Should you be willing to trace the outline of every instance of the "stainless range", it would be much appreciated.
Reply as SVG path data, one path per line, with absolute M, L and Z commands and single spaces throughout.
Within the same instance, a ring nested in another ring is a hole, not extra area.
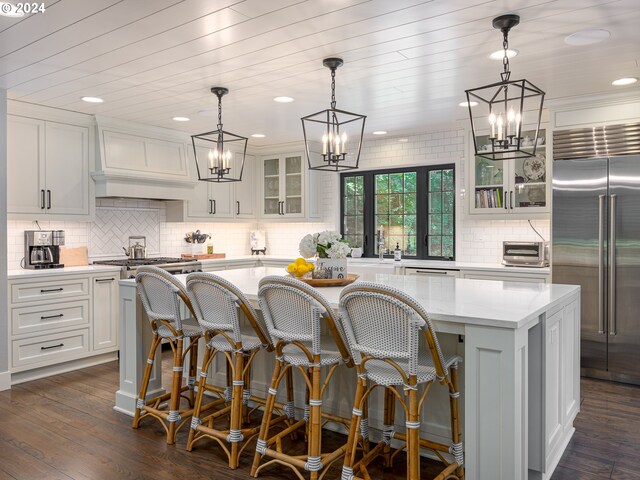
M 93 264 L 120 266 L 121 270 L 120 279 L 126 279 L 135 278 L 137 268 L 146 265 L 152 265 L 163 269 L 172 274 L 184 274 L 202 271 L 202 266 L 200 262 L 195 259 L 190 259 L 166 257 L 153 257 L 155 258 L 137 259 L 124 259 L 112 260 L 94 261 Z

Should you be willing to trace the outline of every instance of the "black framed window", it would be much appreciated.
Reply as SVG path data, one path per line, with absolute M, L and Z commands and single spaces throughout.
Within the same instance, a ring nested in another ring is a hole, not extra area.
M 404 257 L 426 259 L 455 259 L 455 170 L 453 164 L 442 165 L 354 172 L 341 174 L 341 233 L 352 245 L 363 247 L 364 256 L 373 257 L 378 256 L 378 229 L 383 228 L 385 243 L 385 255 L 390 256 L 398 244 Z

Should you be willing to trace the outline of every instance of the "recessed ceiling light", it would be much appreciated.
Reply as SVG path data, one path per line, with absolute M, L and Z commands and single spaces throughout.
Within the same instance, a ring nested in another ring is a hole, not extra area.
M 470 101 L 472 102 L 463 102 L 459 103 L 459 106 L 462 107 L 470 107 L 468 106 L 474 107 L 478 105 L 478 103 L 474 101 Z
M 90 103 L 103 103 L 104 101 L 102 98 L 90 96 L 84 96 L 80 98 L 82 101 Z
M 408 142 L 409 139 L 407 138 L 401 138 L 397 140 L 399 141 L 398 142 L 404 143 Z
M 284 103 L 289 103 L 294 101 L 294 98 L 287 96 L 276 96 L 278 97 L 274 97 L 273 99 L 275 102 Z
M 24 11 L 18 11 L 17 7 L 13 4 L 9 2 L 0 2 L 0 15 L 10 17 L 22 17 L 25 15 Z
M 611 85 L 618 86 L 624 86 L 633 84 L 637 82 L 639 78 L 633 77 L 624 77 L 626 78 L 621 78 L 613 81 Z
M 177 122 L 185 122 L 190 121 L 190 118 L 182 116 L 175 116 L 171 119 Z
M 582 46 L 589 45 L 601 42 L 610 38 L 610 32 L 606 30 L 602 29 L 594 29 L 590 30 L 585 30 L 577 32 L 566 37 L 564 40 L 566 44 L 574 46 Z
M 254 138 L 265 138 L 265 135 L 263 134 L 258 133 L 250 135 Z
M 495 60 L 502 60 L 504 56 L 504 50 L 499 50 L 494 52 L 489 55 L 489 58 Z M 507 52 L 507 56 L 509 59 L 514 57 L 518 55 L 519 51 L 520 50 L 512 49 L 508 49 Z
M 386 131 L 380 130 L 378 131 L 373 131 L 372 134 L 375 135 L 383 135 L 389 133 Z

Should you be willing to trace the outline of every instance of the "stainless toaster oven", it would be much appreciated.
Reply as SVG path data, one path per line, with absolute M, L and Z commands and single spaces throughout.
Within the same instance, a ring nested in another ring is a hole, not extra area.
M 506 266 L 544 267 L 549 266 L 549 255 L 548 242 L 536 241 L 531 242 L 517 241 L 503 241 L 503 264 Z

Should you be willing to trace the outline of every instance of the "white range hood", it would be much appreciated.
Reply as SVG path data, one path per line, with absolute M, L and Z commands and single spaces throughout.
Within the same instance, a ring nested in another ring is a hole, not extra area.
M 171 200 L 188 200 L 192 197 L 197 180 L 193 178 L 190 171 L 189 136 L 183 132 L 133 123 L 100 116 L 96 116 L 97 136 L 96 168 L 92 174 L 95 184 L 96 197 L 126 197 Z

